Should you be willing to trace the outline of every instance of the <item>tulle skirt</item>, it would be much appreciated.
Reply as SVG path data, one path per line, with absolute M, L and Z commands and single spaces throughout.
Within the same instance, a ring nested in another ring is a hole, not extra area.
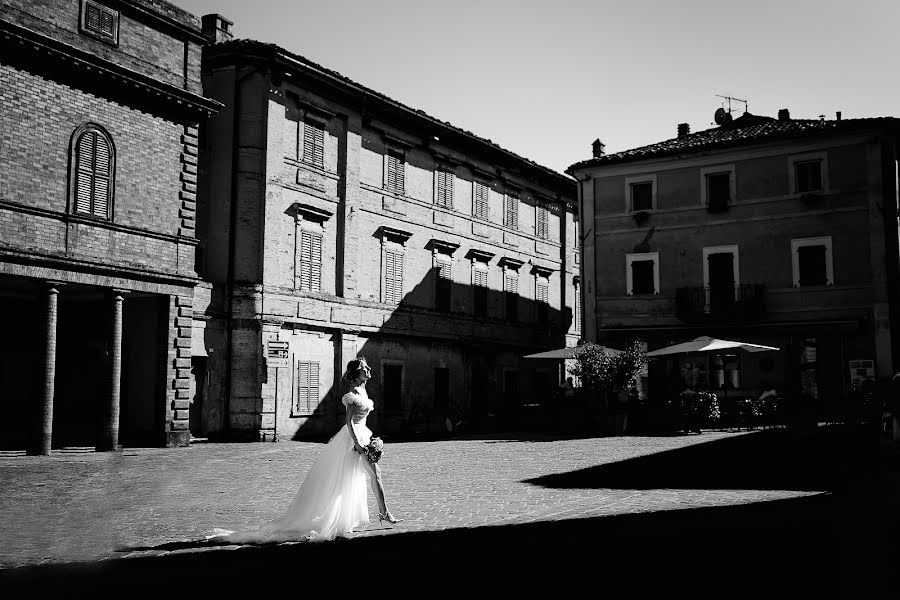
M 364 456 L 355 451 L 353 441 L 346 426 L 343 426 L 324 447 L 310 469 L 298 492 L 282 517 L 264 524 L 255 530 L 234 532 L 217 528 L 206 538 L 217 542 L 241 544 L 259 544 L 289 541 L 317 540 L 330 540 L 349 533 L 369 520 L 366 489 L 367 475 Z M 372 433 L 364 424 L 358 424 L 353 427 L 359 443 L 364 446 L 369 443 Z

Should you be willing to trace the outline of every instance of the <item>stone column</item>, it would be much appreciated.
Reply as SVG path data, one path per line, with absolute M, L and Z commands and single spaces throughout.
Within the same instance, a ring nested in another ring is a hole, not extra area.
M 27 453 L 31 455 L 50 455 L 51 451 L 55 374 L 58 311 L 58 297 L 60 284 L 49 282 L 46 291 L 46 300 L 47 304 L 45 329 L 44 364 L 44 371 L 42 379 L 42 393 L 39 418 L 37 424 L 38 433 L 32 441 Z
M 101 426 L 101 434 L 96 447 L 96 451 L 116 451 L 118 446 L 120 411 L 122 348 L 122 326 L 124 291 L 120 290 L 113 290 L 112 301 L 113 299 L 110 375 L 110 381 L 109 394 L 103 422 Z

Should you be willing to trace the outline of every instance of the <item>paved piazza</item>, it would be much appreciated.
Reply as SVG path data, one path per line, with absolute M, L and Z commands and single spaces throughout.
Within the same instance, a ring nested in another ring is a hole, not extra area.
M 0 565 L 6 567 L 141 555 L 166 554 L 166 550 L 126 550 L 194 539 L 215 527 L 238 529 L 253 527 L 278 515 L 289 503 L 322 445 L 308 442 L 242 444 L 196 444 L 184 449 L 128 449 L 114 455 L 76 449 L 57 450 L 52 457 L 33 457 L 14 452 L 0 453 Z M 352 536 L 393 535 L 403 532 L 524 523 L 688 508 L 744 504 L 816 494 L 815 490 L 796 491 L 757 489 L 581 489 L 569 486 L 560 489 L 527 482 L 531 479 L 734 438 L 756 433 L 706 432 L 702 435 L 670 437 L 611 437 L 586 439 L 498 438 L 389 443 L 382 464 L 390 509 L 404 521 L 392 528 L 379 528 L 371 492 L 369 509 L 373 522 Z

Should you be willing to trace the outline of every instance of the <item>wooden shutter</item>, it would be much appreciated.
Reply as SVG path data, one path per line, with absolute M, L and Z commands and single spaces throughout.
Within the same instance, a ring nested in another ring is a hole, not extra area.
M 103 218 L 109 218 L 109 205 L 111 170 L 111 150 L 107 139 L 94 131 L 86 131 L 80 136 L 76 146 L 75 207 L 76 212 L 86 213 Z
M 295 409 L 296 414 L 312 413 L 317 407 L 319 402 L 320 387 L 319 376 L 319 362 L 309 361 L 298 361 L 297 365 L 298 371 L 298 379 Z
M 487 220 L 489 218 L 488 191 L 488 186 L 479 182 L 475 182 L 475 217 Z
M 546 207 L 542 205 L 538 205 L 536 208 L 536 236 L 545 240 L 548 236 L 548 211 Z
M 437 181 L 436 189 L 435 202 L 438 206 L 449 208 L 453 208 L 453 189 L 454 175 L 446 171 L 437 171 L 436 177 Z
M 544 278 L 539 277 L 536 283 L 536 301 L 544 303 L 548 303 L 548 296 L 549 282 Z
M 405 184 L 404 163 L 402 158 L 393 154 L 387 154 L 387 189 L 396 193 L 403 194 L 405 190 Z
M 402 297 L 403 291 L 403 254 L 392 250 L 385 251 L 385 294 L 384 301 L 388 303 L 399 303 Z
M 303 161 L 320 167 L 324 167 L 324 128 L 308 122 L 304 122 L 303 157 Z
M 488 269 L 480 267 L 476 265 L 474 269 L 473 280 L 474 286 L 487 287 L 488 283 Z
M 519 201 L 518 197 L 511 195 L 507 195 L 506 198 L 505 225 L 510 228 L 517 229 L 518 227 L 518 207 Z
M 309 231 L 301 231 L 299 287 L 302 291 L 312 291 L 317 292 L 321 290 L 322 241 L 323 237 L 320 233 Z

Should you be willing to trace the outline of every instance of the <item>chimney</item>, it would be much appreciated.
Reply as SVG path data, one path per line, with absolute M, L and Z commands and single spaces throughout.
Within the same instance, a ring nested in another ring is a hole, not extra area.
M 787 108 L 783 108 L 778 111 L 778 120 L 781 121 L 786 121 L 790 120 L 790 114 L 788 109 Z
M 602 143 L 598 137 L 592 144 L 592 153 L 594 158 L 599 158 L 605 154 L 605 144 Z
M 841 121 L 841 117 L 842 113 L 841 111 L 836 111 L 836 119 L 837 121 Z
M 688 136 L 690 133 L 690 127 L 688 123 L 680 123 L 677 127 L 677 137 L 682 138 Z
M 211 43 L 216 43 L 225 42 L 234 38 L 231 30 L 233 22 L 217 14 L 208 14 L 201 17 L 202 31 L 203 36 Z

